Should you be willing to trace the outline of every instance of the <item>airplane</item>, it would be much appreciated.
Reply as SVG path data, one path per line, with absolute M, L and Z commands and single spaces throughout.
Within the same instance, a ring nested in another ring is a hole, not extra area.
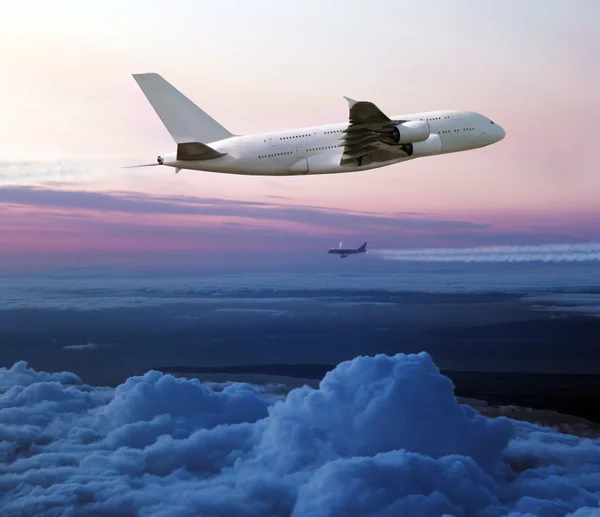
M 340 242 L 339 249 L 331 249 L 327 252 L 330 254 L 335 254 L 340 256 L 340 258 L 344 258 L 350 255 L 362 253 L 366 253 L 367 241 L 357 249 L 342 249 L 342 242 Z
M 378 168 L 418 158 L 478 149 L 499 142 L 505 137 L 504 129 L 485 116 L 471 111 L 450 110 L 434 111 L 387 117 L 373 102 L 354 100 L 345 96 L 349 107 L 349 118 L 347 122 L 245 135 L 237 135 L 230 132 L 158 74 L 154 73 L 131 74 L 175 142 L 176 151 L 158 156 L 155 163 L 129 166 L 140 167 L 163 165 L 174 168 L 176 173 L 183 169 L 245 175 L 272 176 L 288 176 L 353 172 Z

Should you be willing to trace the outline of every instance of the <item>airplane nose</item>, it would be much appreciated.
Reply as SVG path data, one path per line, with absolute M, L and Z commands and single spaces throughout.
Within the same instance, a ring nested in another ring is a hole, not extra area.
M 504 129 L 500 126 L 497 126 L 498 140 L 499 141 L 503 139 L 504 139 L 506 134 Z

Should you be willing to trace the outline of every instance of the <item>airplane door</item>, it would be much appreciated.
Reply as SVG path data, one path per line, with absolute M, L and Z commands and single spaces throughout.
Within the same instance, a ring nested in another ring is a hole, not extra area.
M 276 136 L 272 137 L 269 137 L 269 142 L 271 146 L 275 146 L 279 145 L 280 141 L 280 138 Z
M 487 124 L 485 122 L 481 122 L 479 125 L 480 132 L 481 134 L 485 134 L 487 131 Z

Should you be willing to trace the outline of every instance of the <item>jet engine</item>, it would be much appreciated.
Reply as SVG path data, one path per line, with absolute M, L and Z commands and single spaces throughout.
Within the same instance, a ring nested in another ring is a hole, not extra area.
M 432 134 L 424 141 L 413 143 L 403 145 L 404 151 L 411 157 L 417 158 L 418 157 L 430 156 L 440 154 L 442 147 L 442 143 L 439 134 Z
M 402 144 L 426 141 L 430 134 L 429 124 L 425 121 L 407 121 L 396 126 L 392 129 L 391 136 L 392 140 L 397 144 Z

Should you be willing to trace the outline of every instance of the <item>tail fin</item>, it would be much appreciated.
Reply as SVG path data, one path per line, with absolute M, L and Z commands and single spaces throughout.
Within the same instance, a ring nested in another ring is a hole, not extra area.
M 358 251 L 366 251 L 367 243 L 366 241 L 365 243 L 358 248 Z
M 142 74 L 132 74 L 135 80 L 165 126 L 177 144 L 193 142 L 209 143 L 234 136 L 226 129 L 196 105 L 158 74 L 154 73 L 146 73 Z

